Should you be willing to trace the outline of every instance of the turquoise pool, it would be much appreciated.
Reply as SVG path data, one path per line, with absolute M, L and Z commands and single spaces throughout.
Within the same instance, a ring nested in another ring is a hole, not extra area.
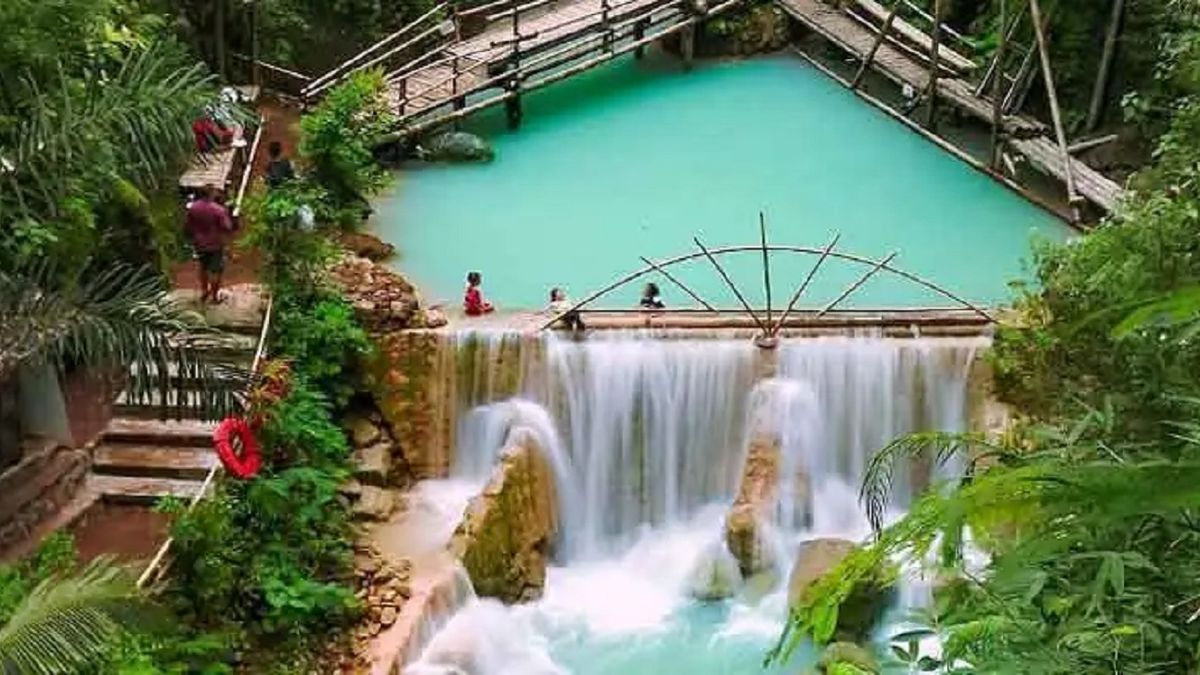
M 415 280 L 429 300 L 459 303 L 466 271 L 481 270 L 487 295 L 502 307 L 541 308 L 551 285 L 565 286 L 574 300 L 643 265 L 638 256 L 661 258 L 695 251 L 694 235 L 711 247 L 758 242 L 758 212 L 765 212 L 772 243 L 821 247 L 839 232 L 842 250 L 873 256 L 899 252 L 894 264 L 935 281 L 976 302 L 998 302 L 1008 297 L 1008 281 L 1021 276 L 1032 236 L 1063 240 L 1071 231 L 1060 220 L 975 171 L 871 107 L 794 56 L 783 55 L 743 61 L 702 64 L 687 74 L 670 58 L 625 59 L 526 97 L 524 126 L 516 132 L 505 131 L 501 110 L 487 111 L 466 126 L 493 142 L 498 158 L 489 165 L 412 165 L 401 171 L 393 189 L 377 204 L 376 232 L 399 247 L 396 265 Z M 881 275 L 868 282 L 848 304 L 860 306 L 946 305 L 946 301 L 896 278 Z M 737 303 L 706 260 L 700 259 L 679 268 L 677 275 L 716 305 L 734 308 Z M 772 258 L 774 303 L 779 306 L 805 276 L 814 259 L 777 253 Z M 862 268 L 831 262 L 822 270 L 805 305 L 818 307 L 863 273 Z M 728 257 L 730 273 L 755 304 L 764 296 L 758 253 Z M 639 288 L 633 285 L 605 299 L 599 306 L 622 307 L 635 304 Z M 668 305 L 690 306 L 689 299 L 659 278 Z

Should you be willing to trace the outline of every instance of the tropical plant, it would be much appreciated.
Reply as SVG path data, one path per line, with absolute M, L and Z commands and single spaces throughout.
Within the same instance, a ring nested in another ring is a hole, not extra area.
M 148 270 L 121 263 L 67 270 L 47 261 L 29 263 L 16 270 L 0 270 L 0 315 L 6 318 L 0 326 L 0 378 L 10 374 L 23 363 L 49 363 L 60 369 L 84 365 L 121 377 L 128 373 L 128 394 L 133 402 L 152 400 L 157 394 L 164 405 L 170 400 L 176 408 L 215 417 L 239 407 L 238 396 L 249 374 L 213 355 L 213 348 L 224 344 L 224 336 L 206 325 L 201 316 L 185 307 L 169 292 L 161 278 Z
M 83 668 L 98 661 L 129 626 L 144 619 L 147 606 L 125 569 L 104 558 L 98 558 L 73 575 L 48 577 L 35 587 L 0 628 L 0 670 L 7 673 L 52 674 L 79 672 Z

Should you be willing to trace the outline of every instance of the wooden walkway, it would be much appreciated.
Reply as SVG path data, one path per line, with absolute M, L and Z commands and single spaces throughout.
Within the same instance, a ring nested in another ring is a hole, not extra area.
M 794 18 L 859 59 L 864 58 L 876 40 L 876 33 L 852 18 L 843 10 L 822 0 L 777 0 L 778 4 Z M 1009 143 L 1040 171 L 1065 182 L 1066 170 L 1059 147 L 1044 124 L 1026 116 L 1012 115 L 1004 117 L 1003 126 L 1010 137 Z M 876 70 L 898 84 L 911 86 L 918 91 L 925 91 L 929 81 L 929 71 L 926 65 L 918 62 L 895 46 L 886 42 L 878 50 L 873 64 Z M 1076 158 L 1071 158 L 1071 168 L 1078 194 L 1110 213 L 1116 207 L 1123 190 L 1120 186 Z M 992 122 L 992 101 L 975 95 L 973 86 L 963 78 L 943 75 L 938 78 L 938 96 L 988 124 Z

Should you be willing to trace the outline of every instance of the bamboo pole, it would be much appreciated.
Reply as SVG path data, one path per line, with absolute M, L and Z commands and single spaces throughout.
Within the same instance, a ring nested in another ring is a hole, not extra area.
M 1124 10 L 1125 0 L 1113 0 L 1111 16 L 1106 32 L 1104 46 L 1100 64 L 1093 90 L 1085 127 L 1085 132 L 1090 132 L 1095 129 L 1099 121 L 1103 110 L 1104 96 L 1108 88 L 1112 64 L 1114 59 L 1116 43 Z
M 694 237 L 693 240 L 716 270 L 721 277 L 742 305 L 746 312 L 751 316 L 758 327 L 766 334 L 768 330 L 751 307 L 732 280 L 730 279 L 725 270 L 698 238 Z
M 1001 149 L 1001 138 L 1003 115 L 1003 104 L 1002 87 L 1004 76 L 1003 65 L 1008 43 L 1007 8 L 1007 0 L 999 0 L 999 19 L 1000 29 L 999 42 L 995 56 L 992 87 L 992 97 L 993 101 L 991 138 L 989 166 L 995 169 L 998 165 Z
M 1119 134 L 1109 134 L 1100 137 L 1080 140 L 1075 142 L 1068 146 L 1068 151 L 1073 154 L 1104 145 L 1115 141 L 1119 139 Z
M 1076 189 L 1071 156 L 1068 150 L 1064 128 L 1052 71 L 1047 41 L 1043 27 L 1039 0 L 1030 0 L 1030 7 L 1042 70 L 1050 106 L 1054 130 L 1064 165 L 1064 170 L 1068 201 L 1072 208 L 1074 220 L 1079 219 L 1077 206 L 1079 199 Z
M 926 95 L 927 106 L 927 113 L 926 126 L 934 128 L 936 120 L 937 98 L 937 83 L 940 72 L 941 23 L 943 15 L 943 0 L 934 0 L 933 26 L 931 37 L 931 58 L 930 73 Z
M 823 316 L 837 306 L 841 302 L 859 288 L 877 273 L 888 265 L 896 256 L 897 252 L 894 251 L 886 257 L 880 260 L 876 265 L 843 291 L 840 295 L 828 304 L 821 310 L 817 313 L 817 317 Z
M 707 302 L 700 296 L 665 269 L 650 259 L 644 256 L 640 256 L 641 260 L 663 275 L 666 278 L 677 286 L 696 301 L 710 311 L 717 311 L 712 305 Z
M 820 268 L 829 256 L 840 239 L 840 233 L 837 233 L 821 253 L 820 256 L 802 283 L 797 289 L 790 300 L 787 307 L 771 330 L 771 336 L 777 335 L 783 326 L 788 317 L 793 311 L 796 304 Z
M 768 327 L 772 324 L 772 295 L 770 275 L 770 265 L 764 212 L 759 211 L 760 237 L 762 247 L 762 251 L 764 282 L 766 305 L 766 323 Z
M 851 89 L 858 89 L 870 67 L 873 63 L 877 53 L 889 33 L 902 5 L 901 0 L 896 0 L 896 4 L 887 16 L 877 36 L 870 49 L 864 58 L 853 78 L 851 85 Z

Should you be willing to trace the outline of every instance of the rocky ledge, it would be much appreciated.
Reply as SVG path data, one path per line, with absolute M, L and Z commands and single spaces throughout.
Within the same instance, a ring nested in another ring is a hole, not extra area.
M 445 325 L 447 319 L 440 310 L 424 307 L 415 287 L 402 275 L 383 264 L 347 252 L 330 267 L 330 276 L 354 308 L 356 317 L 369 332 L 380 333 L 409 328 L 433 328 Z
M 727 516 L 725 526 L 725 540 L 729 551 L 738 562 L 741 574 L 747 577 L 768 569 L 774 563 L 770 558 L 770 549 L 763 530 L 772 515 L 776 505 L 780 475 L 780 446 L 778 436 L 759 434 L 752 439 L 743 468 L 743 472 L 738 494 Z

